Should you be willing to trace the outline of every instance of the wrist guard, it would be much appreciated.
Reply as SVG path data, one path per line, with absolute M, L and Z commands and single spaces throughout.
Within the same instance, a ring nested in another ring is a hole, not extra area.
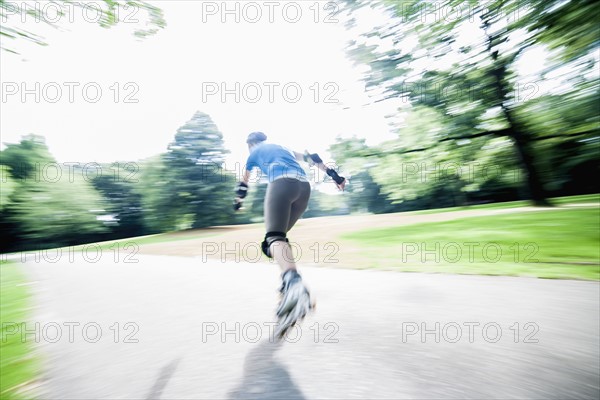
M 237 211 L 242 208 L 242 203 L 243 202 L 239 201 L 234 200 L 233 205 L 233 210 L 236 211 Z
M 340 184 L 345 181 L 345 178 L 339 175 L 338 174 L 336 171 L 330 168 L 327 168 L 326 171 L 327 175 L 331 177 L 336 183 L 336 184 Z
M 248 190 L 248 185 L 244 182 L 239 182 L 236 189 L 236 195 L 241 199 L 245 198 L 247 194 Z
M 304 156 L 304 158 L 303 156 L 305 162 L 309 163 L 310 166 L 312 166 L 316 164 L 321 163 L 323 162 L 319 155 L 315 153 L 316 154 L 311 154 L 307 151 L 305 151 Z

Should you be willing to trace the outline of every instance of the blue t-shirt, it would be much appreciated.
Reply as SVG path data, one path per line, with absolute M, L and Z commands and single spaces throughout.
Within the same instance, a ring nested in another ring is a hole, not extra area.
M 280 145 L 268 143 L 263 143 L 256 146 L 249 155 L 246 165 L 246 170 L 251 170 L 256 167 L 260 169 L 263 175 L 268 177 L 270 183 L 279 178 L 292 178 L 304 181 L 307 180 L 305 171 L 296 160 L 293 152 Z

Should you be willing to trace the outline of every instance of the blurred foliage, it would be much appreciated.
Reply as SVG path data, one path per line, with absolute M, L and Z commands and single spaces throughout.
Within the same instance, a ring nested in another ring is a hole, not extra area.
M 596 29 L 598 7 L 590 0 L 560 0 L 540 1 L 496 0 L 482 2 L 467 0 L 426 1 L 348 0 L 343 2 L 347 27 L 357 35 L 348 46 L 348 55 L 363 68 L 366 87 L 374 102 L 391 101 L 397 110 L 387 117 L 397 136 L 392 140 L 370 147 L 362 137 L 338 138 L 329 149 L 340 173 L 351 181 L 343 195 L 327 194 L 328 182 L 315 184 L 305 217 L 354 213 L 383 213 L 532 198 L 535 204 L 546 204 L 546 197 L 599 192 L 600 152 L 600 93 L 597 52 L 600 44 Z M 165 152 L 140 162 L 121 162 L 100 166 L 106 173 L 87 180 L 78 166 L 73 179 L 65 171 L 60 179 L 47 179 L 45 167 L 55 163 L 42 138 L 31 134 L 17 144 L 9 144 L 0 154 L 2 193 L 0 200 L 0 226 L 7 239 L 1 244 L 4 251 L 30 247 L 48 247 L 218 225 L 262 221 L 266 184 L 253 184 L 241 213 L 233 213 L 235 174 L 223 168 L 225 153 L 222 134 L 208 115 L 198 111 L 177 132 Z M 122 3 L 106 0 L 101 26 L 109 27 L 119 23 L 117 8 L 129 4 L 149 11 L 151 28 L 138 35 L 152 34 L 165 23 L 160 10 L 142 1 Z M 518 65 L 529 52 L 544 49 L 549 56 L 539 71 L 523 77 Z M 2 35 L 43 43 L 43 39 L 9 23 L 2 27 Z M 27 12 L 11 9 L 6 1 L 0 0 L 1 15 Z M 381 23 L 373 27 L 373 19 L 365 19 L 365 12 L 379 15 Z M 310 170 L 311 181 L 319 182 L 326 178 Z
M 61 20 L 73 21 L 73 16 L 68 14 L 76 11 L 83 13 L 91 9 L 98 25 L 104 28 L 109 28 L 120 23 L 130 23 L 137 20 L 138 10 L 147 13 L 145 24 L 148 28 L 138 28 L 133 35 L 142 38 L 155 34 L 167 25 L 162 10 L 146 1 L 134 0 L 123 1 L 109 0 L 104 0 L 87 4 L 83 2 L 68 0 L 55 0 L 47 3 L 41 2 L 21 2 L 0 0 L 0 17 L 2 21 L 0 28 L 0 35 L 2 39 L 25 40 L 41 45 L 47 45 L 43 37 L 24 28 L 23 22 L 32 21 L 46 24 L 55 28 L 59 26 Z M 8 48 L 4 40 L 0 46 L 4 50 L 13 53 L 19 53 L 12 47 Z M 136 14 L 136 20 L 128 18 Z M 54 3 L 49 8 L 48 3 Z M 96 18 L 95 12 L 100 15 Z
M 17 248 L 22 244 L 34 245 L 39 248 L 45 248 L 82 243 L 90 240 L 105 232 L 106 228 L 97 218 L 103 213 L 104 200 L 84 178 L 81 174 L 67 174 L 50 154 L 42 137 L 31 134 L 22 140 L 20 144 L 10 144 L 0 154 L 0 164 L 10 168 L 12 182 L 14 186 L 1 211 L 0 224 L 4 232 L 8 233 L 2 243 L 2 249 Z
M 95 189 L 102 195 L 105 200 L 105 204 L 106 212 L 109 217 L 105 223 L 110 231 L 108 235 L 111 239 L 115 239 L 135 236 L 145 231 L 145 227 L 143 218 L 142 199 L 142 195 L 134 190 L 134 186 L 137 181 L 138 170 L 139 166 L 133 162 L 120 162 L 101 166 L 102 171 L 109 171 L 113 174 L 105 173 L 95 177 L 91 181 Z
M 42 137 L 34 135 L 25 136 L 19 144 L 9 144 L 0 154 L 0 165 L 2 169 L 2 207 L 0 211 L 0 226 L 8 239 L 2 242 L 2 251 L 18 250 L 25 246 L 29 248 L 47 248 L 163 232 L 249 221 L 250 215 L 235 216 L 230 203 L 234 196 L 235 178 L 233 173 L 223 169 L 225 151 L 221 133 L 208 115 L 198 112 L 178 130 L 167 152 L 140 162 L 118 162 L 102 165 L 96 164 L 67 166 L 55 162 Z
M 232 189 L 235 185 L 235 175 L 223 169 L 224 157 L 227 152 L 224 147 L 221 133 L 208 115 L 198 111 L 193 118 L 176 131 L 175 140 L 169 145 L 167 153 L 143 163 L 141 177 L 137 190 L 142 196 L 142 203 L 145 225 L 153 232 L 161 232 L 226 224 L 233 220 L 233 212 L 229 199 L 233 198 Z
M 264 202 L 268 185 L 265 183 L 256 183 L 251 185 L 250 189 L 244 203 L 244 213 L 235 213 L 239 221 L 256 222 L 262 222 L 264 219 Z
M 571 60 L 597 50 L 600 40 L 598 33 L 598 22 L 600 15 L 600 10 L 595 0 L 573 0 L 569 1 L 559 0 L 538 0 L 533 2 L 529 12 L 524 16 L 523 25 L 527 25 L 529 31 L 533 33 L 533 38 L 540 43 L 546 44 L 552 49 L 561 49 L 563 60 Z
M 312 189 L 307 208 L 302 218 L 311 218 L 325 216 L 344 215 L 349 214 L 348 199 L 343 196 L 328 194 L 320 191 L 321 185 L 325 185 L 328 183 L 317 183 Z
M 10 174 L 10 167 L 4 165 L 0 165 L 1 182 L 0 199 L 0 212 L 8 204 L 10 195 L 12 194 L 17 186 L 16 181 Z
M 337 138 L 336 142 L 330 146 L 329 151 L 332 156 L 340 166 L 339 173 L 348 178 L 350 183 L 346 186 L 344 199 L 350 212 L 357 213 L 382 213 L 400 211 L 399 207 L 393 204 L 391 200 L 383 194 L 383 187 L 374 180 L 373 175 L 376 171 L 373 167 L 380 163 L 373 163 L 373 159 L 364 156 L 369 150 L 365 139 L 361 139 L 354 136 L 347 139 Z
M 374 167 L 368 170 L 386 196 L 395 202 L 421 200 L 422 206 L 434 197 L 437 206 L 456 205 L 470 201 L 489 201 L 528 197 L 536 204 L 547 204 L 546 197 L 552 193 L 598 191 L 598 184 L 584 183 L 591 171 L 598 171 L 599 95 L 597 53 L 600 42 L 596 27 L 598 9 L 592 1 L 533 1 L 497 0 L 485 2 L 452 0 L 436 2 L 415 0 L 399 2 L 390 0 L 371 1 L 349 0 L 345 2 L 347 28 L 358 34 L 347 48 L 349 56 L 358 64 L 366 66 L 364 80 L 375 101 L 394 101 L 399 111 L 389 118 L 397 130 L 398 139 L 370 149 L 355 152 L 357 157 L 369 157 Z M 549 64 L 536 79 L 523 82 L 516 66 L 527 50 L 545 47 L 552 56 Z M 428 179 L 426 171 L 455 164 L 472 173 L 476 162 L 505 172 L 496 174 L 442 175 L 441 179 Z M 539 87 L 549 75 L 564 84 L 548 93 L 538 95 Z M 365 29 L 366 11 L 385 16 L 385 22 Z M 555 150 L 566 147 L 570 149 L 568 159 Z
M 0 164 L 7 166 L 10 170 L 11 177 L 18 181 L 22 181 L 29 177 L 33 176 L 37 171 L 40 165 L 46 165 L 54 162 L 54 158 L 50 153 L 45 143 L 45 139 L 38 135 L 31 134 L 24 136 L 22 141 L 18 144 L 7 144 L 5 149 L 0 154 Z

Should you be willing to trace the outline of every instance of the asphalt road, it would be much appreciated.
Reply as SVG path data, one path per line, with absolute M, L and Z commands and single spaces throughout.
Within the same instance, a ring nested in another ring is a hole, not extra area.
M 28 261 L 24 266 L 35 301 L 34 320 L 27 325 L 30 341 L 34 336 L 45 367 L 37 389 L 42 399 L 326 399 L 426 399 L 441 398 L 596 399 L 600 398 L 599 286 L 597 282 L 547 280 L 524 278 L 464 276 L 302 267 L 301 272 L 317 299 L 317 311 L 284 341 L 277 344 L 270 336 L 277 299 L 278 269 L 268 264 L 202 262 L 201 258 L 135 255 L 137 263 L 115 262 L 113 253 L 105 252 L 96 263 L 87 262 L 77 253 L 71 261 L 65 254 L 57 263 Z

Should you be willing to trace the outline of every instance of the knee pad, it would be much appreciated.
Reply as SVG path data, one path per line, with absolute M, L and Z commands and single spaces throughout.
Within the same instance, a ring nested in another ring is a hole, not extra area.
M 272 257 L 269 250 L 271 244 L 277 241 L 284 241 L 289 242 L 287 238 L 286 237 L 286 233 L 284 232 L 267 232 L 265 236 L 265 238 L 261 244 L 261 248 L 263 252 L 267 257 L 272 258 Z

